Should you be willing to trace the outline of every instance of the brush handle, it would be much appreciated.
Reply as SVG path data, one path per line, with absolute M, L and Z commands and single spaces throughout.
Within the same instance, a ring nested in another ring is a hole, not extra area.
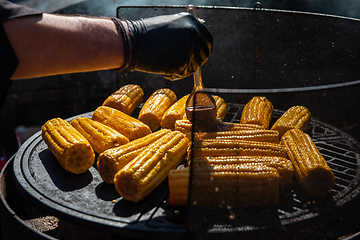
M 216 113 L 216 103 L 211 94 L 205 92 L 202 80 L 201 68 L 198 69 L 198 70 L 193 73 L 194 79 L 194 87 L 186 103 L 186 110 L 189 111 L 203 111 L 208 110 L 206 111 L 211 111 L 213 112 L 209 115 L 214 115 L 214 110 Z M 187 12 L 192 11 L 196 19 L 199 19 L 197 13 L 196 8 L 192 5 L 188 5 L 186 9 Z

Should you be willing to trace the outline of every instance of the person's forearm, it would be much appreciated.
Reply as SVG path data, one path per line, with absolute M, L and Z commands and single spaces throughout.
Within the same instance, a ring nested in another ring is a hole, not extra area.
M 92 18 L 76 16 L 63 16 L 48 14 L 41 15 L 8 20 L 3 23 L 7 34 L 20 63 L 11 79 L 19 79 L 39 77 L 60 74 L 91 71 L 117 68 L 122 66 L 124 61 L 124 49 L 123 38 L 121 33 L 111 19 Z

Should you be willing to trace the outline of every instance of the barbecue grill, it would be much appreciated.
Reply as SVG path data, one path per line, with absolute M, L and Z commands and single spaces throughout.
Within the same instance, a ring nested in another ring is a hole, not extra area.
M 183 239 L 188 236 L 197 239 L 216 239 L 222 237 L 257 237 L 263 239 L 324 239 L 345 238 L 358 233 L 360 221 L 356 215 L 359 201 L 360 154 L 359 107 L 358 103 L 360 47 L 356 40 L 360 30 L 359 20 L 334 16 L 300 12 L 278 11 L 261 8 L 259 3 L 253 8 L 197 7 L 199 17 L 204 19 L 214 36 L 214 52 L 202 70 L 204 83 L 208 91 L 224 98 L 228 105 L 228 111 L 224 121 L 239 122 L 243 105 L 254 96 L 266 96 L 274 105 L 273 123 L 285 110 L 294 105 L 302 105 L 309 108 L 313 116 L 310 126 L 309 133 L 334 173 L 336 185 L 325 199 L 309 197 L 296 183 L 290 193 L 282 196 L 276 209 L 233 209 L 198 206 L 185 209 L 172 207 L 167 204 L 168 193 L 166 181 L 153 191 L 145 200 L 137 204 L 124 201 L 111 186 L 105 185 L 94 167 L 82 176 L 74 176 L 61 170 L 60 166 L 52 164 L 55 160 L 38 133 L 29 138 L 2 172 L 2 210 L 9 213 L 2 216 L 3 231 L 8 233 L 16 230 L 7 224 L 9 218 L 20 226 L 41 239 L 52 238 L 48 235 L 39 233 L 24 225 L 24 220 L 16 216 L 24 213 L 12 212 L 12 209 L 32 212 L 27 205 L 13 200 L 19 198 L 31 203 L 35 210 L 49 214 L 77 226 L 94 229 L 111 237 L 129 237 L 141 239 Z M 117 74 L 116 81 L 118 87 L 131 83 L 139 84 L 144 90 L 146 98 L 157 89 L 165 87 L 173 89 L 179 97 L 191 92 L 193 84 L 192 78 L 171 82 L 150 74 L 124 71 Z M 186 9 L 182 6 L 140 7 L 118 7 L 117 16 L 130 19 L 180 12 Z M 79 116 L 91 116 L 91 111 L 66 119 L 70 120 Z

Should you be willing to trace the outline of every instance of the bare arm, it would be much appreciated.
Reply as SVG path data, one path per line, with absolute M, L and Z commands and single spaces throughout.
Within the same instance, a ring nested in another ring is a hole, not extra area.
M 115 24 L 111 19 L 103 18 L 93 18 L 78 16 L 62 16 L 50 14 L 35 15 L 37 16 L 17 18 L 5 21 L 3 24 L 8 37 L 18 58 L 20 63 L 11 79 L 21 79 L 68 73 L 83 72 L 117 68 L 122 66 L 124 62 L 124 46 L 122 32 L 118 31 Z

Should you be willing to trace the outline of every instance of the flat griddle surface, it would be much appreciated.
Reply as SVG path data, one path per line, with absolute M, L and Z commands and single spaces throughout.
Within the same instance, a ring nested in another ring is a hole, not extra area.
M 154 231 L 159 234 L 164 233 L 166 238 L 167 233 L 171 231 L 172 236 L 184 233 L 184 225 L 167 222 L 164 217 L 165 211 L 162 206 L 168 195 L 167 185 L 165 181 L 145 199 L 138 203 L 133 203 L 122 199 L 116 191 L 113 185 L 106 184 L 101 178 L 97 170 L 95 165 L 83 174 L 76 175 L 67 172 L 62 168 L 44 142 L 41 137 L 41 133 L 39 131 L 27 141 L 20 149 L 16 155 L 14 161 L 14 170 L 15 178 L 19 188 L 26 198 L 38 205 L 45 208 L 55 215 L 65 219 L 74 223 L 96 228 L 100 230 L 109 231 L 115 234 L 122 234 L 130 230 L 131 234 L 134 232 L 143 235 Z M 80 116 L 91 117 L 92 113 L 88 113 Z M 135 229 L 138 231 L 131 231 L 131 229 Z M 160 223 L 157 218 L 161 218 Z

